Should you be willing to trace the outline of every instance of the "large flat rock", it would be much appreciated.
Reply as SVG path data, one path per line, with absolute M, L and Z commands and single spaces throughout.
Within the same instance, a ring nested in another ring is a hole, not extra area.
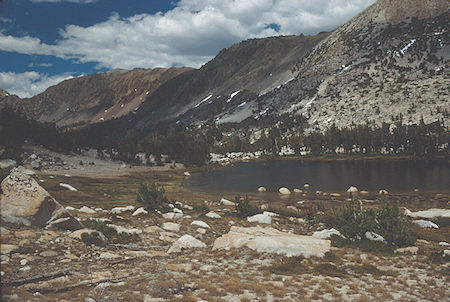
M 17 169 L 13 169 L 11 173 L 2 181 L 1 186 L 3 193 L 0 197 L 1 215 L 2 219 L 9 222 L 22 224 L 28 226 L 32 225 L 42 227 L 49 225 L 53 225 L 64 229 L 75 230 L 83 228 L 83 225 L 77 220 L 58 202 L 43 188 L 31 177 Z
M 308 236 L 291 234 L 279 231 L 270 227 L 261 228 L 260 226 L 247 228 L 233 226 L 228 233 L 216 239 L 213 246 L 213 250 L 223 249 L 228 250 L 232 248 L 237 248 L 246 247 L 258 252 L 267 253 L 272 253 L 285 255 L 289 257 L 294 256 L 300 256 L 309 257 L 314 256 L 319 257 L 323 257 L 326 252 L 330 251 L 331 241 Z

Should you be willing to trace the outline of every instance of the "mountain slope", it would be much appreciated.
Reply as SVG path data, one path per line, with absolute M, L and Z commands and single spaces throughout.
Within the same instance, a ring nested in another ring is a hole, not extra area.
M 42 122 L 53 122 L 60 126 L 69 126 L 89 124 L 122 116 L 134 111 L 141 105 L 143 101 L 163 84 L 174 77 L 192 69 L 183 67 L 166 69 L 161 68 L 151 69 L 115 70 L 105 73 L 88 75 L 64 81 L 54 86 L 50 87 L 42 93 L 33 97 L 14 102 L 8 104 L 16 109 L 21 108 L 27 116 Z

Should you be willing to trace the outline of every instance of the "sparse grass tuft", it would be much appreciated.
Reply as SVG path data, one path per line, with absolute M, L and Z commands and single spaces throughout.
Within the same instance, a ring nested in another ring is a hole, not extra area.
M 248 196 L 245 196 L 245 198 L 241 198 L 238 194 L 235 198 L 236 210 L 239 217 L 243 218 L 257 214 L 261 213 L 261 212 L 258 208 L 258 207 L 250 205 L 249 201 Z
M 91 234 L 85 233 L 81 234 L 81 238 L 82 242 L 88 245 L 105 246 L 106 244 L 101 238 L 99 233 L 97 232 L 92 232 Z
M 362 265 L 356 265 L 350 266 L 350 268 L 355 274 L 359 275 L 366 274 L 370 274 L 376 276 L 395 276 L 395 273 L 392 271 L 383 271 L 372 265 L 368 264 L 364 264 Z

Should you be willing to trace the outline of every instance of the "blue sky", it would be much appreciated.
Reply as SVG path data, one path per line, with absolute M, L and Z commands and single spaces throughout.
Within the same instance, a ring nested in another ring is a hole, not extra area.
M 340 25 L 374 2 L 374 0 L 190 0 L 169 1 L 142 0 L 3 0 L 0 4 L 0 88 L 23 97 L 30 97 L 65 79 L 95 72 L 103 72 L 117 68 L 130 69 L 138 67 L 145 68 L 180 66 L 199 67 L 215 56 L 221 49 L 248 38 L 296 34 L 315 34 L 324 30 L 330 30 Z

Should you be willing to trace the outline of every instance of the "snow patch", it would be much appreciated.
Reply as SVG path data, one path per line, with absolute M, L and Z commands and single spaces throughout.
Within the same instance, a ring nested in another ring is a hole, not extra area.
M 240 93 L 240 90 L 233 92 L 230 96 L 226 101 L 226 103 L 229 103 L 233 98 L 235 96 L 239 93 Z
M 197 108 L 202 104 L 210 99 L 210 98 L 214 95 L 210 94 L 197 104 L 193 107 L 196 108 Z

